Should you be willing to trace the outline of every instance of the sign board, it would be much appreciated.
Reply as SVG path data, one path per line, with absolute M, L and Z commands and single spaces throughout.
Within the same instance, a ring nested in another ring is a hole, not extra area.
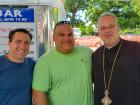
M 35 57 L 37 57 L 36 42 L 36 29 L 35 25 L 36 27 L 34 16 L 35 18 L 34 13 L 34 8 L 18 8 L 14 9 L 13 7 L 13 9 L 9 8 L 3 8 L 1 9 L 0 10 L 0 25 L 1 23 L 0 28 L 0 55 L 5 54 L 8 52 L 8 35 L 10 30 L 17 28 L 25 28 L 27 29 L 32 33 L 33 37 L 30 49 L 30 54 L 27 56 L 30 56 L 34 58 L 34 59 L 38 59 Z
M 1 3 L 18 3 L 22 2 L 27 3 L 35 3 L 39 0 L 0 0 Z
M 34 22 L 34 13 L 33 9 L 0 9 L 0 22 L 28 22 L 26 23 L 30 22 Z

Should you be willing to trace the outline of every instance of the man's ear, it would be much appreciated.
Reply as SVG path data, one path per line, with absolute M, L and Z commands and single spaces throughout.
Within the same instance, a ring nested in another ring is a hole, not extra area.
M 8 42 L 8 46 L 10 46 L 11 42 L 9 40 Z
M 53 33 L 53 41 L 55 41 L 55 37 Z

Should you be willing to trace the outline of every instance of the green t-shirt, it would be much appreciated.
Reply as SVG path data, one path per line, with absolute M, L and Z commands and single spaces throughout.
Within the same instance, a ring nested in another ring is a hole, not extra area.
M 33 79 L 33 89 L 35 89 L 41 91 L 45 91 L 47 94 L 47 99 L 49 103 L 49 105 L 93 105 L 92 81 L 91 80 L 91 58 L 92 50 L 86 47 L 80 46 L 76 46 L 75 45 L 74 50 L 71 54 L 63 54 L 59 52 L 55 49 L 51 50 L 50 52 L 46 53 L 38 60 L 36 65 L 35 66 L 34 74 Z

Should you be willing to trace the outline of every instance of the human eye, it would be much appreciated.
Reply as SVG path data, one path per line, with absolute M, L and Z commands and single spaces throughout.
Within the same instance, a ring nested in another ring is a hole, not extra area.
M 116 25 L 112 25 L 108 26 L 108 28 L 114 28 L 115 26 Z
M 101 29 L 99 30 L 105 30 L 107 28 L 104 26 L 99 28 Z
M 28 46 L 29 44 L 30 46 L 30 42 L 29 41 L 25 41 L 24 44 Z
M 61 34 L 58 34 L 59 37 L 64 37 L 66 35 L 59 33 Z
M 73 37 L 73 33 L 71 33 L 67 35 L 70 37 Z
M 21 40 L 16 40 L 15 43 L 17 44 L 21 44 Z

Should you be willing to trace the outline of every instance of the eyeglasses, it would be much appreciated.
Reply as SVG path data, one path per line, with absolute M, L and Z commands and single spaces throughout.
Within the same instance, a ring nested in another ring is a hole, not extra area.
M 58 21 L 60 22 L 56 23 L 56 25 L 67 24 L 72 24 L 68 21 Z
M 60 21 L 57 23 L 56 24 L 54 28 L 54 30 L 57 26 L 65 24 L 71 25 L 72 24 L 68 21 Z
M 112 25 L 104 26 L 100 27 L 99 29 L 103 31 L 107 29 L 112 29 L 117 25 L 110 24 Z

